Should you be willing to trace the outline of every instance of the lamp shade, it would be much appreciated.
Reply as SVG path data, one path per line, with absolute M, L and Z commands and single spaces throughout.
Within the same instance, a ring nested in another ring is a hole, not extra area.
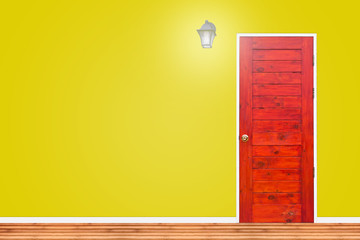
M 216 35 L 216 29 L 215 25 L 207 20 L 205 22 L 200 29 L 197 30 L 198 33 L 201 39 L 201 43 L 203 48 L 212 48 L 213 41 Z

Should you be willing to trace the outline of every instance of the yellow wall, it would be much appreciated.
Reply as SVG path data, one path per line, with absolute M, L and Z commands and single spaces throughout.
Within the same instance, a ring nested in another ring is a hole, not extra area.
M 0 102 L 1 106 L 0 145 L 0 216 L 235 216 L 235 171 L 236 33 L 258 32 L 303 33 L 318 33 L 318 216 L 360 216 L 359 199 L 359 116 L 360 84 L 358 72 L 359 55 L 358 8 L 350 1 L 342 1 L 342 5 L 321 1 L 196 1 L 192 0 L 172 1 L 159 0 L 147 1 L 3 1 L 0 5 L 1 42 L 0 49 Z M 202 49 L 196 30 L 207 19 L 215 24 L 218 30 L 213 49 Z

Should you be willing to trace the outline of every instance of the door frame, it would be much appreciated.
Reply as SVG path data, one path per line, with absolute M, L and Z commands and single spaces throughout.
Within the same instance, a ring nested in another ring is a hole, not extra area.
M 240 75 L 240 43 L 239 38 L 242 37 L 313 37 L 313 53 L 314 57 L 313 78 L 314 95 L 313 104 L 313 123 L 314 131 L 313 135 L 314 145 L 314 223 L 319 222 L 317 215 L 317 44 L 317 33 L 237 33 L 236 40 L 236 182 L 237 180 L 236 187 L 237 185 L 236 194 L 236 213 L 237 223 L 240 219 L 239 213 L 240 209 L 240 155 L 240 137 L 239 133 L 240 127 Z

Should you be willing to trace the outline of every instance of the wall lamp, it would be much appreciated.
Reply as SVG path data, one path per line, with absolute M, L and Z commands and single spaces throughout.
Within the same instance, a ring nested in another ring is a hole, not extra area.
M 203 48 L 212 48 L 213 41 L 216 35 L 216 29 L 215 25 L 207 20 L 205 22 L 200 29 L 197 30 L 198 33 L 201 39 L 201 43 Z

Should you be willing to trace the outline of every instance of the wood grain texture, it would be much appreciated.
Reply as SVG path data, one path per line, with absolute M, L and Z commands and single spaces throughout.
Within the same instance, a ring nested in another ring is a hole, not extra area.
M 302 134 L 299 132 L 253 132 L 253 136 L 252 141 L 253 145 L 301 145 L 301 140 Z
M 299 120 L 253 120 L 253 132 L 300 132 L 301 130 L 301 121 Z
M 283 240 L 288 239 L 306 240 L 353 239 L 360 239 L 360 224 L 325 224 L 295 223 L 298 219 L 298 214 L 299 208 L 297 204 L 263 204 L 263 208 L 257 204 L 254 205 L 256 219 L 267 219 L 272 212 L 275 217 L 292 223 L 209 223 L 190 224 L 182 223 L 175 224 L 155 223 L 145 224 L 147 223 L 110 224 L 83 224 L 85 223 L 68 224 L 0 224 L 0 239 L 25 240 L 102 240 L 149 239 L 198 240 L 203 240 L 207 239 L 218 240 L 226 239 L 271 240 L 279 239 Z
M 301 49 L 302 47 L 302 41 L 301 37 L 255 37 L 253 41 L 253 49 Z
M 303 199 L 302 214 L 302 222 L 314 222 L 314 178 L 313 174 L 314 158 L 314 145 L 313 119 L 313 99 L 312 95 L 313 87 L 313 37 L 308 37 L 303 39 L 303 46 L 302 50 L 303 58 L 302 65 L 303 63 L 302 82 L 302 135 L 303 133 L 302 142 L 303 149 L 302 160 L 302 195 Z
M 270 73 L 274 72 L 278 73 L 283 72 L 301 72 L 301 61 L 254 61 L 253 64 L 253 72 L 256 73 L 266 73 L 266 72 Z
M 251 133 L 252 125 L 252 62 L 252 38 L 248 37 L 240 38 L 240 65 L 239 67 L 241 72 L 240 81 L 240 129 L 239 136 L 245 134 L 249 135 Z M 252 222 L 252 150 L 251 141 L 246 142 L 240 141 L 240 194 L 240 201 L 242 206 L 240 209 L 240 222 Z
M 302 37 L 252 37 L 252 47 L 246 46 L 247 59 L 241 58 L 243 63 L 240 67 L 240 104 L 242 112 L 240 112 L 240 129 L 245 126 L 246 132 L 249 136 L 249 141 L 240 145 L 240 154 L 243 146 L 248 153 L 240 156 L 240 168 L 248 170 L 242 178 L 246 187 L 247 202 L 240 201 L 240 206 L 250 207 L 248 202 L 252 200 L 252 216 L 247 218 L 254 222 L 313 222 L 313 181 L 312 177 L 313 151 L 313 131 L 312 126 L 313 122 L 312 84 L 312 38 Z M 249 158 L 251 158 L 253 168 L 249 168 Z M 252 198 L 248 194 L 251 188 L 253 192 Z M 249 65 L 253 73 L 249 74 Z M 245 67 L 243 73 L 241 67 Z M 240 131 L 240 135 L 246 133 Z M 248 99 L 252 100 L 251 105 Z
M 253 87 L 253 95 L 256 96 L 262 95 L 265 96 L 280 96 L 285 95 L 283 96 L 293 95 L 297 96 L 301 95 L 301 85 L 297 84 L 298 85 L 278 85 L 260 84 L 254 84 Z
M 299 169 L 301 166 L 301 158 L 299 157 L 253 157 L 253 167 L 254 169 L 259 168 L 279 169 L 285 169 L 283 168 L 292 169 Z
M 276 107 L 283 108 L 297 108 L 301 107 L 301 96 L 253 96 L 253 107 L 258 107 L 265 108 L 263 107 L 276 108 Z M 260 91 L 264 91 L 263 87 L 259 87 L 258 90 Z
M 256 181 L 262 181 L 266 180 L 277 181 L 296 181 L 300 180 L 300 170 L 298 169 L 254 169 L 253 172 L 253 180 Z
M 253 119 L 264 120 L 300 120 L 301 118 L 301 109 L 299 108 L 254 108 L 253 111 Z
M 302 51 L 300 50 L 253 50 L 253 60 L 301 60 L 302 55 Z
M 301 82 L 301 73 L 253 73 L 253 83 L 266 84 L 300 84 Z
M 254 193 L 253 198 L 254 200 L 254 204 L 301 204 L 301 194 L 299 193 Z
M 302 150 L 302 146 L 254 146 L 253 149 L 253 156 L 256 157 L 260 157 L 264 156 L 273 157 L 279 156 L 286 157 L 297 156 L 301 156 Z
M 253 209 L 253 221 L 256 222 L 260 222 L 264 223 L 269 222 L 285 222 L 289 223 L 294 222 L 301 222 L 301 206 L 300 204 L 288 205 L 281 205 L 275 204 L 277 205 L 267 204 L 254 204 Z
M 254 192 L 267 193 L 276 193 L 280 192 L 285 193 L 297 193 L 301 192 L 301 182 L 297 181 L 285 181 L 287 182 L 281 181 L 254 181 L 254 185 L 253 189 Z

